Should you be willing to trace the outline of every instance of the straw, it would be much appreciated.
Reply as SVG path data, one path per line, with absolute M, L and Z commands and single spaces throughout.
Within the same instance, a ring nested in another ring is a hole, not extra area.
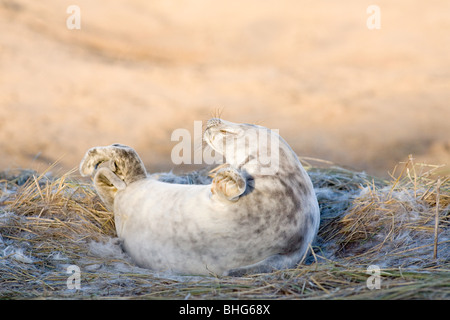
M 51 168 L 39 174 L 30 170 L 21 170 L 0 172 L 0 299 L 40 298 L 125 299 L 444 299 L 450 298 L 450 230 L 449 226 L 450 190 L 450 176 L 435 176 L 439 166 L 416 163 L 411 156 L 407 161 L 399 163 L 400 170 L 393 170 L 390 180 L 379 179 L 362 173 L 340 168 L 326 161 L 317 166 L 311 164 L 315 159 L 308 159 L 309 164 L 305 165 L 314 185 L 321 210 L 321 225 L 317 239 L 312 245 L 313 253 L 297 268 L 241 277 L 177 275 L 138 268 L 122 250 L 116 235 L 113 214 L 105 209 L 89 180 L 81 180 L 72 170 L 57 178 L 51 174 Z M 70 276 L 66 268 L 71 265 L 77 265 L 81 271 L 81 289 L 68 289 L 67 282 Z M 370 275 L 367 268 L 371 265 L 379 266 L 382 288 L 371 290 L 367 284 Z M 205 181 L 210 169 L 186 174 L 177 180 L 186 183 Z M 164 172 L 161 177 L 171 180 Z

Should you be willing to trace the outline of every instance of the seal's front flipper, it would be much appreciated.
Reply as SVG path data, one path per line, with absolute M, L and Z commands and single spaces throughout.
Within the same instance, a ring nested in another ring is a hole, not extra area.
M 239 171 L 229 166 L 218 170 L 212 182 L 211 189 L 212 194 L 217 196 L 222 199 L 225 199 L 229 201 L 237 201 L 241 195 L 245 192 L 247 186 L 246 179 L 241 175 Z

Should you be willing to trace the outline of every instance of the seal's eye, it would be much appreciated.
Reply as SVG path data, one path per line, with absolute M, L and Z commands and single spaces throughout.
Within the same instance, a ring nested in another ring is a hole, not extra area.
M 236 132 L 223 129 L 222 130 L 221 128 L 220 133 L 225 136 L 228 135 L 234 135 L 238 134 Z

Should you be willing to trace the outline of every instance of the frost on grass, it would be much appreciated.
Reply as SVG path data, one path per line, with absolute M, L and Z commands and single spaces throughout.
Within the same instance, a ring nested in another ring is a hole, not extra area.
M 348 209 L 344 211 L 338 219 L 334 219 L 325 232 L 325 247 L 333 246 L 330 258 L 342 258 L 352 262 L 362 264 L 366 263 L 375 264 L 385 268 L 392 267 L 422 268 L 430 266 L 448 263 L 450 256 L 449 206 L 450 200 L 448 176 L 443 179 L 444 184 L 439 177 L 440 185 L 432 175 L 434 167 L 414 164 L 412 158 L 404 164 L 402 172 L 385 185 L 367 184 L 353 200 Z
M 307 170 L 313 182 L 321 211 L 321 224 L 318 237 L 313 245 L 313 254 L 296 269 L 238 278 L 212 276 L 177 275 L 138 268 L 122 250 L 120 241 L 116 238 L 113 215 L 104 208 L 89 181 L 79 181 L 71 171 L 61 177 L 53 177 L 48 171 L 41 174 L 28 170 L 0 173 L 0 298 L 49 297 L 93 298 L 104 297 L 153 298 L 266 298 L 339 298 L 346 297 L 375 298 L 379 297 L 406 298 L 450 297 L 449 288 L 450 233 L 449 222 L 450 184 L 448 176 L 440 177 L 439 185 L 433 171 L 438 167 L 416 164 L 411 157 L 407 162 L 401 163 L 391 179 L 386 181 L 333 166 L 322 168 L 306 165 Z M 211 180 L 206 169 L 181 175 L 162 173 L 151 175 L 156 179 L 170 183 L 208 184 Z M 366 268 L 374 263 L 383 269 L 383 280 L 386 290 L 371 291 L 366 288 Z M 67 288 L 68 266 L 77 265 L 81 272 L 81 289 L 77 290 Z

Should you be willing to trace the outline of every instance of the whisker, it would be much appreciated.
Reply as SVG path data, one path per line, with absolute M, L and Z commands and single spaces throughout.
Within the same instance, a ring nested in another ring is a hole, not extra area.
M 213 117 L 211 118 L 216 118 L 221 119 L 222 114 L 224 110 L 224 107 L 219 107 L 215 108 L 212 112 L 211 116 Z
M 264 126 L 263 123 L 264 125 L 265 120 L 261 120 L 263 119 L 259 120 L 256 120 L 254 123 L 255 125 Z

